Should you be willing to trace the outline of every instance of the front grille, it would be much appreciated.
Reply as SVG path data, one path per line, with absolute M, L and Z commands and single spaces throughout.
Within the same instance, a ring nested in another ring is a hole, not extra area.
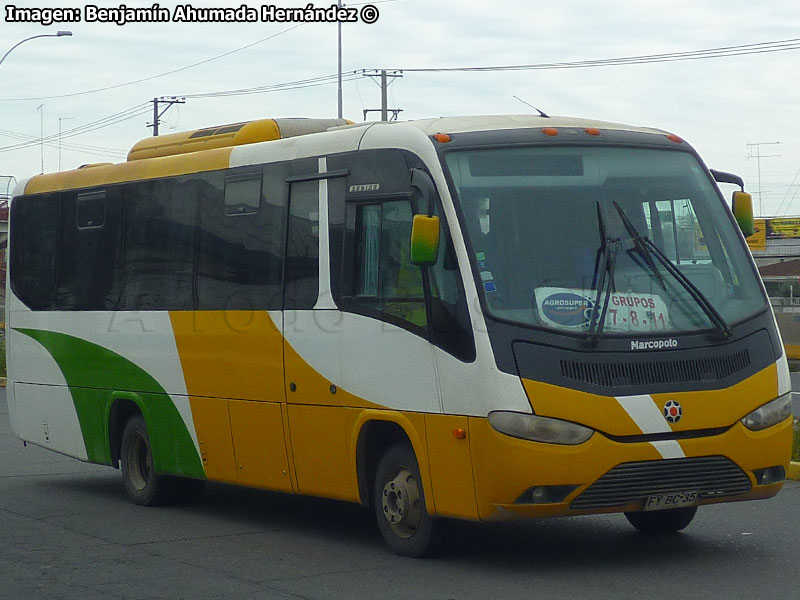
M 750 364 L 749 352 L 745 349 L 740 351 L 722 355 L 688 360 L 669 360 L 645 362 L 588 362 L 569 360 L 560 360 L 561 374 L 566 378 L 606 387 L 615 387 L 648 384 L 670 384 L 709 381 L 723 379 L 746 369 Z
M 572 509 L 596 509 L 623 506 L 631 502 L 643 499 L 651 495 L 679 491 L 698 491 L 701 498 L 730 496 L 744 494 L 750 491 L 751 485 L 749 478 L 736 464 L 721 455 L 707 457 L 674 459 L 644 462 L 636 462 L 620 464 L 609 471 L 578 496 L 571 504 Z

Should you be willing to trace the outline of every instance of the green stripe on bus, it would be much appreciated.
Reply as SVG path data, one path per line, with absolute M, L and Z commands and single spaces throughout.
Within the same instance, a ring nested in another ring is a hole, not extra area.
M 201 461 L 191 436 L 180 414 L 168 394 L 152 376 L 129 360 L 106 348 L 79 338 L 58 332 L 32 329 L 14 329 L 40 343 L 52 356 L 65 378 L 76 409 L 89 461 L 102 464 L 111 464 L 108 430 L 108 419 L 113 392 L 134 393 L 146 421 L 152 442 L 155 466 L 158 471 L 200 478 L 205 477 Z

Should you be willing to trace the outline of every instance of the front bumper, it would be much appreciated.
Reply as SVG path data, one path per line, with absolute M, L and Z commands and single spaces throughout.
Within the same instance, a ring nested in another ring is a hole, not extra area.
M 471 450 L 479 517 L 483 520 L 494 520 L 635 511 L 643 509 L 644 500 L 660 482 L 667 487 L 663 491 L 700 491 L 699 505 L 723 502 L 760 499 L 774 496 L 782 487 L 783 481 L 759 486 L 752 471 L 775 466 L 788 467 L 793 434 L 791 417 L 766 430 L 754 432 L 737 423 L 718 435 L 676 440 L 686 458 L 665 459 L 654 444 L 642 441 L 630 443 L 612 440 L 598 432 L 589 441 L 577 446 L 563 446 L 526 441 L 503 435 L 493 429 L 486 419 L 470 418 Z M 622 482 L 622 489 L 612 493 L 612 501 L 586 501 L 594 492 L 586 491 L 604 477 L 614 476 L 613 469 L 633 462 L 634 477 Z M 532 503 L 528 491 L 534 486 L 576 486 L 562 501 L 548 503 Z M 638 485 L 642 478 L 650 479 L 650 485 Z M 706 486 L 708 489 L 696 489 L 692 486 Z M 685 473 L 695 473 L 687 478 Z

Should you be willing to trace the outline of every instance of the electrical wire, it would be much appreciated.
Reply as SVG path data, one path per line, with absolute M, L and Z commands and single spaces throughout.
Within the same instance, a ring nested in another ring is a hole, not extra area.
M 119 84 L 72 93 L 46 96 L 38 96 L 23 98 L 0 98 L 0 102 L 17 101 L 26 101 L 74 97 L 84 95 L 121 88 L 152 80 L 184 71 L 234 54 L 275 38 L 291 31 L 305 24 L 301 23 L 241 47 L 229 51 L 201 61 L 162 73 L 139 79 Z
M 592 60 L 496 66 L 401 68 L 395 70 L 406 72 L 479 72 L 502 71 L 546 70 L 584 68 L 590 68 L 634 64 L 644 64 L 690 60 L 695 60 L 754 54 L 759 54 L 800 49 L 800 38 L 789 39 L 699 50 Z
M 191 94 L 178 94 L 180 98 L 193 99 L 234 96 L 275 92 L 292 90 L 333 84 L 338 82 L 338 74 L 333 74 L 325 76 L 276 84 L 265 86 Z M 342 82 L 348 82 L 361 78 L 361 71 L 353 71 L 342 74 Z
M 71 150 L 103 153 L 123 155 L 128 153 L 121 149 L 98 146 L 86 144 L 70 143 L 66 143 L 62 142 L 62 148 Z M 0 129 L 0 137 L 6 137 L 14 139 L 32 142 L 40 144 L 42 140 L 38 137 Z M 55 146 L 52 142 L 48 141 L 46 145 Z
M 176 73 L 209 63 L 216 60 L 229 56 L 280 36 L 306 24 L 307 23 L 300 23 L 281 31 L 251 43 L 221 54 L 169 71 L 155 75 L 123 83 L 110 86 L 66 94 L 46 96 L 40 96 L 25 98 L 0 98 L 0 102 L 11 101 L 27 101 L 71 97 L 95 93 L 128 86 L 148 81 Z M 399 2 L 405 0 L 373 0 L 369 2 L 343 4 L 343 6 L 355 7 L 367 4 L 381 4 Z
M 61 137 L 62 140 L 107 127 L 113 125 L 150 113 L 149 103 L 144 103 L 97 120 L 62 132 L 61 135 L 55 134 L 34 139 L 30 141 L 12 145 L 0 147 L 0 152 L 5 152 L 17 150 L 34 146 L 39 144 L 56 141 Z

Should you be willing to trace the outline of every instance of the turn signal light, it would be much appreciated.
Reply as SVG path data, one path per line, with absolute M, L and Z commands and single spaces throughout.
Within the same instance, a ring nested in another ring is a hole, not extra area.
M 441 133 L 437 133 L 433 135 L 433 136 L 435 140 L 441 143 L 445 143 L 449 142 L 453 139 L 452 138 L 449 134 Z
M 452 433 L 453 433 L 454 438 L 459 439 L 464 439 L 467 437 L 467 433 L 465 429 L 463 428 L 455 428 Z
M 543 133 L 548 136 L 554 136 L 558 135 L 558 129 L 554 128 L 548 128 L 550 127 L 546 128 L 541 128 L 542 133 Z
M 683 140 L 679 136 L 672 134 L 666 136 L 669 140 L 678 144 L 683 143 Z

